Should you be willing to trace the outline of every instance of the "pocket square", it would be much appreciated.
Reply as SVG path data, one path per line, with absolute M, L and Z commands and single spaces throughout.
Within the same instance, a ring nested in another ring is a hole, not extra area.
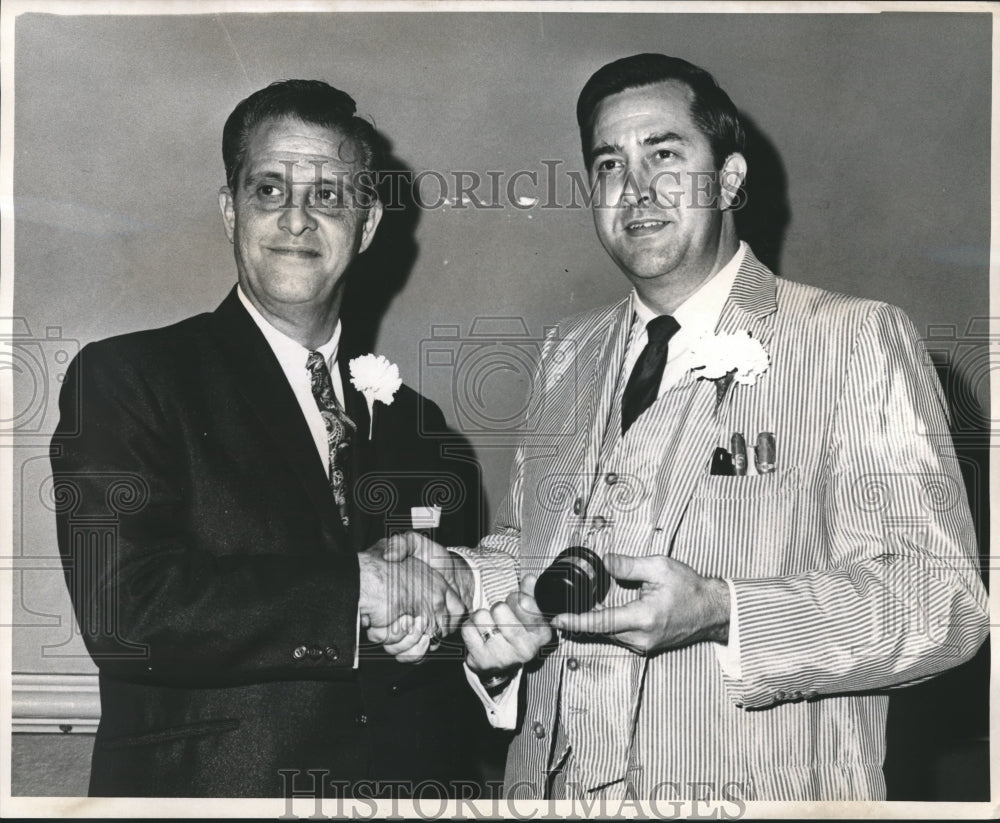
M 430 506 L 426 507 L 411 507 L 411 514 L 412 528 L 416 529 L 427 528 L 437 528 L 440 524 L 441 508 L 437 506 Z

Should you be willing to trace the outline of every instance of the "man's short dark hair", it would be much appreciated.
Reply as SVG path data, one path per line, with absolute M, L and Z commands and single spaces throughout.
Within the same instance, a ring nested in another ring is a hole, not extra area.
M 371 123 L 355 115 L 357 107 L 353 97 L 321 80 L 284 80 L 277 81 L 247 97 L 238 104 L 228 118 L 224 127 L 222 149 L 228 187 L 235 192 L 252 132 L 264 121 L 289 118 L 339 131 L 352 146 L 344 150 L 345 158 L 359 162 L 360 170 L 377 173 L 382 160 L 381 138 Z
M 693 119 L 710 142 L 716 168 L 720 168 L 730 154 L 744 151 L 745 133 L 736 108 L 726 92 L 721 89 L 710 73 L 683 59 L 655 53 L 645 53 L 623 58 L 605 65 L 592 75 L 581 92 L 577 104 L 577 116 L 585 162 L 589 168 L 591 160 L 593 118 L 598 104 L 606 98 L 626 90 L 643 87 L 665 81 L 676 81 L 687 85 L 692 93 L 690 108 Z

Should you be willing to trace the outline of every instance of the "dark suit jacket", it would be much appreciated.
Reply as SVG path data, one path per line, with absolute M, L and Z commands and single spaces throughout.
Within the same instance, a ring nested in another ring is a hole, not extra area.
M 166 328 L 125 335 L 86 346 L 70 371 L 60 398 L 61 418 L 53 442 L 59 545 L 80 629 L 100 672 L 102 715 L 93 756 L 90 794 L 165 796 L 278 796 L 313 785 L 305 770 L 325 771 L 327 783 L 371 780 L 456 780 L 477 775 L 471 744 L 484 728 L 483 714 L 461 675 L 459 636 L 419 666 L 401 664 L 363 642 L 359 667 L 353 669 L 359 580 L 357 553 L 388 533 L 410 528 L 410 506 L 440 504 L 442 523 L 431 535 L 446 543 L 474 544 L 479 526 L 479 469 L 460 448 L 444 459 L 441 446 L 450 446 L 440 409 L 404 385 L 391 405 L 376 404 L 373 440 L 368 441 L 369 417 L 363 397 L 344 376 L 345 406 L 359 426 L 354 458 L 355 495 L 350 535 L 340 523 L 323 467 L 296 399 L 265 339 L 232 290 L 216 312 L 199 315 Z

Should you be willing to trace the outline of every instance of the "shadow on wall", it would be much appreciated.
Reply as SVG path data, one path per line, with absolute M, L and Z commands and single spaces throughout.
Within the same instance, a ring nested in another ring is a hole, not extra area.
M 381 323 L 393 300 L 406 286 L 419 253 L 416 232 L 420 217 L 412 186 L 406 183 L 413 180 L 413 170 L 392 153 L 391 142 L 380 134 L 384 162 L 378 185 L 379 196 L 384 206 L 383 216 L 372 244 L 365 253 L 356 258 L 347 274 L 347 286 L 341 316 L 346 319 L 343 329 L 344 343 L 349 351 L 373 352 Z
M 366 252 L 356 258 L 347 274 L 347 284 L 341 315 L 344 319 L 342 349 L 344 356 L 351 357 L 375 351 L 381 324 L 394 299 L 406 286 L 419 253 L 416 231 L 422 214 L 413 188 L 414 170 L 392 153 L 392 143 L 379 132 L 384 163 L 378 186 L 379 196 L 384 206 L 383 216 L 372 244 Z M 442 448 L 451 459 L 467 465 L 462 479 L 470 484 L 469 499 L 479 501 L 468 509 L 465 525 L 471 540 L 477 541 L 489 528 L 489 509 L 478 459 L 471 443 L 462 433 L 449 429 L 440 433 Z
M 759 260 L 769 267 L 775 274 L 780 274 L 780 258 L 791 213 L 788 198 L 787 180 L 784 165 L 774 145 L 752 120 L 741 112 L 740 116 L 746 132 L 746 145 L 744 154 L 748 166 L 747 178 L 743 188 L 745 205 L 734 214 L 739 237 L 748 243 Z

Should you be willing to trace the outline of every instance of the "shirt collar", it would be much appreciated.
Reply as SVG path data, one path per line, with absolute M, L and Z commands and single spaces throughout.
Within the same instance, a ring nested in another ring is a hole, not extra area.
M 731 259 L 713 276 L 705 282 L 680 305 L 672 315 L 686 334 L 694 334 L 713 333 L 746 254 L 747 244 L 741 241 L 738 249 Z M 632 295 L 632 306 L 640 324 L 643 329 L 658 313 L 645 304 L 633 288 Z
M 237 285 L 237 291 L 239 299 L 263 334 L 286 374 L 298 373 L 294 370 L 304 369 L 311 350 L 305 347 L 273 326 L 248 299 L 241 287 Z M 342 328 L 339 317 L 331 339 L 316 349 L 324 358 L 330 368 L 337 357 Z

